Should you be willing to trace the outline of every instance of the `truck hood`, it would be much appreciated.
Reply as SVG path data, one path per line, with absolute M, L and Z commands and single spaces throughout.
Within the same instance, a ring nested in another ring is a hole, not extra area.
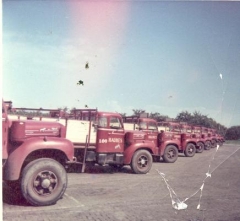
M 26 120 L 28 121 L 12 121 L 11 130 L 11 140 L 14 141 L 22 141 L 25 139 L 32 137 L 39 137 L 39 136 L 43 137 L 47 136 L 54 137 L 61 137 L 65 138 L 66 136 L 66 131 L 65 126 L 57 122 L 53 122 L 35 121 L 30 121 Z

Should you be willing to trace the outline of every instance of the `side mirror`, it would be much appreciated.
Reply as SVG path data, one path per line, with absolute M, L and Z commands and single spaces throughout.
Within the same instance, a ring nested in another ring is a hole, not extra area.
M 93 127 L 97 128 L 98 126 L 98 124 L 97 123 L 93 123 L 92 126 Z

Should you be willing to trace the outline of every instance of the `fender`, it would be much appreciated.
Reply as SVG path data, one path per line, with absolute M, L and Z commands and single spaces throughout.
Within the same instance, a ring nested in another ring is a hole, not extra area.
M 179 151 L 180 147 L 180 142 L 177 140 L 173 141 L 175 140 L 168 140 L 166 141 L 161 143 L 160 148 L 160 156 L 163 156 L 166 146 L 171 145 L 172 145 L 176 146 Z
M 205 145 L 205 141 L 199 140 L 196 145 L 199 143 L 203 143 L 201 144 Z
M 125 149 L 124 154 L 124 164 L 129 165 L 131 162 L 133 155 L 136 151 L 140 149 L 144 149 L 148 150 L 151 154 L 154 153 L 155 149 L 157 148 L 154 143 L 150 142 L 148 143 L 136 143 L 131 145 Z
M 9 154 L 9 156 L 6 163 L 4 167 L 3 175 L 3 179 L 6 180 L 18 180 L 20 176 L 21 169 L 24 161 L 28 155 L 34 151 L 39 150 L 55 149 L 58 150 L 62 151 L 66 156 L 69 161 L 72 161 L 74 156 L 74 148 L 72 142 L 64 138 L 51 137 L 47 137 L 45 140 L 43 137 L 35 137 L 27 139 L 24 143 L 23 143 L 19 146 L 15 147 Z
M 196 141 L 195 141 L 191 139 L 186 139 L 182 144 L 182 149 L 185 150 L 187 145 L 187 144 L 191 143 L 195 145 L 196 147 Z
M 217 138 L 212 138 L 211 142 L 214 141 L 218 142 L 217 141 Z

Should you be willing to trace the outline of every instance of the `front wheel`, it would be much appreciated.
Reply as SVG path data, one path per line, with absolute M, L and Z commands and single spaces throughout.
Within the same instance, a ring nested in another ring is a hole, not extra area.
M 168 145 L 165 149 L 163 156 L 163 160 L 167 163 L 173 163 L 177 160 L 178 156 L 178 150 L 175 146 L 171 145 Z
M 151 169 L 152 165 L 152 155 L 148 152 L 150 151 L 144 150 L 139 150 L 134 153 L 131 163 L 131 167 L 134 173 L 139 174 L 146 174 Z
M 55 160 L 47 158 L 41 158 L 31 162 L 23 169 L 21 181 L 21 189 L 24 197 L 31 205 L 38 206 L 45 206 L 54 204 L 61 198 L 65 191 L 67 186 L 67 175 L 65 170 L 63 166 Z
M 185 156 L 188 157 L 193 157 L 194 156 L 196 152 L 196 148 L 194 144 L 190 143 L 189 144 L 188 143 L 184 152 Z

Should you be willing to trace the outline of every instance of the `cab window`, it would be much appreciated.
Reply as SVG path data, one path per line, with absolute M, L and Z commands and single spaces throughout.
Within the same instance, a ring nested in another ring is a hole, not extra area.
M 158 130 L 156 123 L 152 122 L 149 122 L 148 129 L 156 131 Z
M 165 129 L 166 132 L 170 132 L 171 131 L 171 127 L 170 126 L 166 126 Z
M 98 127 L 107 128 L 107 117 L 100 117 L 98 120 Z
M 140 122 L 139 127 L 140 131 L 141 130 L 147 129 L 147 126 L 146 122 Z
M 118 129 L 122 128 L 122 125 L 120 119 L 117 117 L 111 117 L 110 120 L 110 128 Z

